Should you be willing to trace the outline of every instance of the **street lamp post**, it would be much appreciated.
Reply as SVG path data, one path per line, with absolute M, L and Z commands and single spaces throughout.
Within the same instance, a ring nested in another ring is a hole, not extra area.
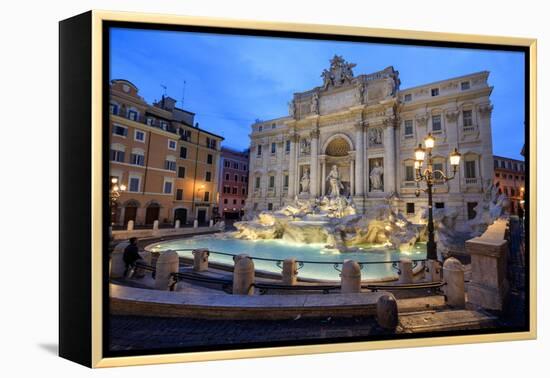
M 429 133 L 424 140 L 424 148 L 421 143 L 415 150 L 415 161 L 414 165 L 416 174 L 415 180 L 417 187 L 415 194 L 418 197 L 422 191 L 427 192 L 428 196 L 428 229 L 427 260 L 437 260 L 437 248 L 434 235 L 433 208 L 433 202 L 432 198 L 435 175 L 438 174 L 437 180 L 442 180 L 446 182 L 455 178 L 460 161 L 461 156 L 456 147 L 449 157 L 453 172 L 450 177 L 440 170 L 433 170 L 433 161 L 432 150 L 435 144 L 435 138 Z M 420 181 L 426 181 L 426 189 L 420 189 Z M 426 159 L 426 167 L 423 171 L 423 164 Z
M 112 226 L 115 222 L 114 220 L 116 216 L 117 203 L 118 199 L 120 196 L 121 192 L 125 191 L 126 190 L 126 186 L 122 184 L 119 185 L 117 177 L 113 177 L 111 180 L 111 184 L 109 194 L 110 203 L 111 217 L 111 224 Z

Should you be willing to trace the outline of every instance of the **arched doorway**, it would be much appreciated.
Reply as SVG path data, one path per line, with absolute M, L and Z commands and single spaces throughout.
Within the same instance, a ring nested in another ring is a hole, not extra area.
M 180 220 L 180 225 L 185 225 L 187 222 L 187 209 L 183 208 L 179 208 L 175 210 L 174 215 L 174 222 L 175 224 L 176 220 Z
M 140 205 L 137 201 L 133 200 L 128 200 L 124 205 L 124 225 L 126 226 L 130 220 L 134 221 L 134 223 L 136 222 L 137 210 L 138 209 Z
M 146 209 L 145 224 L 147 225 L 151 225 L 153 224 L 155 220 L 159 220 L 160 206 L 158 203 L 154 202 L 148 205 Z

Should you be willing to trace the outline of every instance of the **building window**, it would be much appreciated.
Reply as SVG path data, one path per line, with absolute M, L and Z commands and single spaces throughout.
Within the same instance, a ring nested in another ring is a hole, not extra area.
M 226 173 L 225 176 L 225 180 L 228 181 L 230 180 L 230 176 L 229 173 Z
M 216 149 L 217 145 L 217 141 L 214 139 L 207 137 L 206 139 L 206 143 L 207 147 L 211 148 L 212 149 Z
M 208 202 L 209 200 L 209 192 L 205 192 L 204 195 L 204 202 Z
M 185 159 L 187 158 L 187 148 L 183 146 L 181 146 L 180 149 L 180 158 Z
M 260 133 L 263 129 L 264 128 L 260 125 L 258 128 L 258 130 Z
M 112 134 L 118 136 L 122 137 L 126 137 L 128 132 L 128 130 L 126 127 L 118 125 L 113 125 L 112 130 Z
M 434 174 L 434 178 L 435 180 L 440 182 L 443 181 L 443 163 L 439 162 L 434 162 L 433 166 Z
M 238 177 L 239 177 L 236 173 L 234 176 L 234 181 L 237 182 L 238 182 Z
M 229 194 L 230 192 L 230 187 L 226 186 L 224 186 L 223 189 L 223 193 L 225 194 Z
M 468 81 L 464 81 L 466 82 L 461 82 L 461 90 L 469 90 L 470 88 L 470 82 Z
M 233 199 L 233 204 L 236 205 L 237 204 L 237 200 L 235 199 Z
M 131 155 L 131 164 L 140 166 L 144 166 L 144 155 L 140 153 L 134 152 Z
M 145 142 L 145 134 L 144 132 L 139 130 L 135 130 L 134 135 L 134 140 L 140 142 Z
M 470 161 L 465 161 L 465 178 L 468 179 L 476 178 L 476 162 L 473 160 L 468 160 Z
M 286 140 L 285 145 L 285 153 L 289 153 L 290 152 L 290 148 L 291 142 L 290 140 Z
M 257 156 L 261 156 L 262 154 L 262 145 L 258 145 L 257 148 Z
M 432 118 L 432 131 L 437 132 L 441 131 L 442 130 L 441 115 L 433 115 Z
M 130 177 L 129 182 L 129 191 L 132 192 L 139 192 L 140 190 L 140 178 L 138 177 Z
M 256 177 L 255 180 L 255 188 L 258 189 L 260 188 L 260 177 Z
M 164 167 L 166 170 L 175 171 L 176 171 L 176 162 L 171 160 L 165 160 L 165 164 Z
M 120 162 L 124 162 L 125 158 L 125 152 L 124 150 L 116 149 L 111 149 L 110 152 L 110 160 L 113 161 Z
M 225 198 L 223 203 L 226 204 L 228 204 L 228 200 L 229 199 Z
M 174 140 L 168 140 L 168 149 L 171 150 L 175 151 L 177 148 L 177 142 Z
M 187 141 L 191 140 L 191 131 L 189 130 L 184 129 L 180 129 L 180 139 Z
M 207 182 L 211 182 L 211 172 L 209 171 L 207 171 L 205 175 L 205 181 Z
M 406 213 L 409 214 L 414 214 L 415 212 L 415 204 L 413 203 L 406 203 Z
M 168 123 L 164 121 L 160 121 L 160 128 L 165 131 L 168 129 Z
M 272 129 L 275 129 L 276 128 L 276 124 L 274 122 L 271 126 Z
M 164 184 L 164 193 L 167 194 L 171 194 L 172 192 L 172 182 L 170 181 L 165 181 Z
M 276 143 L 272 142 L 274 143 L 271 143 L 271 154 L 275 154 L 276 152 Z
M 412 101 L 412 94 L 405 94 L 404 99 L 405 102 L 409 102 Z
M 500 177 L 500 173 L 495 173 L 495 177 L 499 178 Z
M 180 201 L 183 200 L 183 189 L 177 189 L 176 192 L 176 200 Z
M 118 115 L 118 105 L 115 103 L 111 103 L 110 106 L 110 113 L 116 115 Z
M 186 172 L 185 167 L 181 166 L 179 167 L 178 168 L 178 178 L 185 178 L 185 174 Z
M 227 160 L 225 160 L 224 163 L 224 167 L 229 168 L 230 166 L 230 162 Z
M 238 162 L 234 162 L 233 164 L 233 168 L 238 170 L 239 168 L 239 163 Z
M 244 205 L 245 204 L 245 200 L 241 200 L 241 205 Z
M 414 172 L 414 166 L 412 165 L 406 165 L 405 168 L 405 181 L 414 181 L 415 177 Z
M 289 175 L 287 174 L 285 175 L 284 176 L 284 188 L 288 188 L 289 184 Z
M 207 157 L 207 164 L 212 164 L 213 162 L 213 156 L 212 154 L 208 154 Z
M 462 112 L 463 118 L 463 126 L 465 127 L 469 127 L 473 126 L 472 110 L 465 110 Z
M 477 202 L 468 202 L 467 205 L 467 217 L 469 220 L 475 218 L 477 214 L 475 210 L 475 209 L 477 206 Z
M 268 203 L 268 210 L 271 210 L 269 211 L 273 210 L 273 204 L 272 203 Z
M 274 188 L 275 184 L 275 176 L 269 176 L 269 188 Z
M 149 126 L 153 126 L 154 124 L 154 120 L 155 122 L 154 118 L 150 117 L 147 117 L 146 122 L 146 124 Z
M 243 171 L 246 171 L 247 169 L 247 165 L 245 164 L 243 164 Z
M 439 95 L 439 88 L 432 88 L 431 91 L 431 96 L 434 97 Z
M 408 137 L 412 137 L 413 135 L 413 120 L 405 120 L 404 123 L 404 134 L 406 138 Z
M 137 120 L 138 116 L 138 112 L 134 110 L 128 110 L 128 119 L 135 121 Z
M 435 202 L 435 208 L 437 209 L 441 209 L 445 208 L 445 206 L 444 202 Z
M 498 168 L 499 166 L 498 160 L 494 160 L 494 168 Z
M 237 187 L 233 187 L 232 190 L 232 194 L 236 195 L 238 191 L 238 188 Z
M 242 194 L 243 196 L 246 195 L 246 188 L 243 187 L 242 190 Z

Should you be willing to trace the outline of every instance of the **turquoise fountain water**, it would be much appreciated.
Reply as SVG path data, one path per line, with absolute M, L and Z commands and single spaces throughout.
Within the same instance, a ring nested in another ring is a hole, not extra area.
M 206 248 L 212 251 L 227 253 L 234 255 L 245 253 L 254 258 L 266 258 L 280 260 L 293 257 L 299 261 L 307 261 L 299 271 L 299 277 L 329 280 L 340 280 L 339 273 L 331 263 L 342 262 L 347 259 L 351 259 L 361 262 L 395 261 L 402 257 L 413 259 L 424 259 L 426 255 L 426 243 L 417 243 L 411 251 L 404 252 L 381 245 L 361 245 L 357 251 L 351 252 L 340 252 L 335 249 L 327 249 L 323 244 L 308 244 L 290 243 L 281 239 L 267 240 L 248 240 L 234 239 L 228 234 L 199 236 L 157 243 L 148 248 L 152 251 L 159 252 L 167 250 L 188 250 L 179 252 L 180 256 L 192 258 L 191 249 Z M 397 275 L 391 264 L 363 264 L 362 273 L 363 280 L 378 279 Z M 269 261 L 255 260 L 255 268 L 266 271 L 280 273 L 281 269 L 277 266 L 276 262 Z M 228 256 L 211 253 L 209 260 L 215 262 L 233 265 L 232 256 Z

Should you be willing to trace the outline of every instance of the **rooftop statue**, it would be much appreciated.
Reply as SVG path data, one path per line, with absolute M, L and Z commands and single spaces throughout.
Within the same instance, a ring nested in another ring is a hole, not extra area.
M 350 83 L 354 76 L 353 72 L 353 68 L 357 64 L 346 62 L 342 56 L 335 55 L 330 61 L 330 70 L 324 69 L 321 75 L 323 79 L 323 88 L 327 90 L 330 85 L 337 87 L 340 86 L 346 82 Z

